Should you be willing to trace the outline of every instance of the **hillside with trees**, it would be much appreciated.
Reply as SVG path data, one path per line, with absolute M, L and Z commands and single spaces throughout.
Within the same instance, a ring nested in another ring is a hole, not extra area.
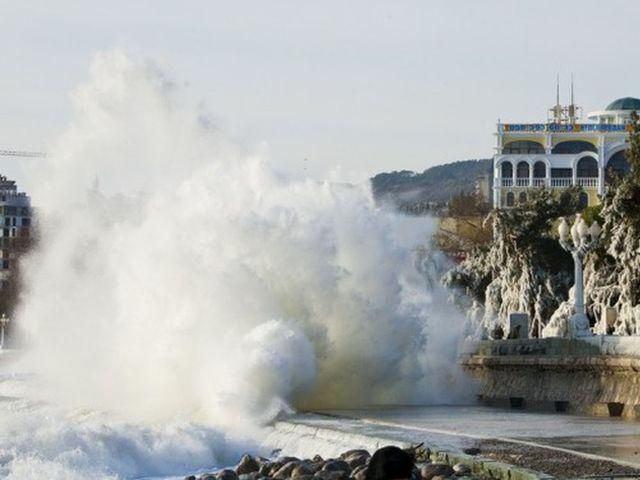
M 432 167 L 420 173 L 407 170 L 376 174 L 371 180 L 372 189 L 375 199 L 379 202 L 390 202 L 401 210 L 419 214 L 429 209 L 429 204 L 441 204 L 449 201 L 454 197 L 463 194 L 468 195 L 474 192 L 477 178 L 482 175 L 491 175 L 492 169 L 492 159 L 480 159 L 478 160 L 465 160 Z

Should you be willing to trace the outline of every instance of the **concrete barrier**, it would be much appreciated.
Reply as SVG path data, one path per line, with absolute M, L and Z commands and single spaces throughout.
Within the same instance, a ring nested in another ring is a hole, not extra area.
M 481 399 L 489 404 L 508 405 L 514 408 L 530 408 L 611 416 L 619 416 L 629 419 L 640 419 L 640 337 L 593 336 L 582 339 L 569 339 L 559 338 L 482 341 L 477 343 L 473 349 L 468 347 L 461 361 L 462 366 L 479 382 Z

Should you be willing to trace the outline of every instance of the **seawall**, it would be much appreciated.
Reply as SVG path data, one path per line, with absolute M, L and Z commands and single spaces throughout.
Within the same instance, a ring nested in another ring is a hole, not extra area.
M 550 410 L 606 416 L 620 416 L 627 419 L 640 420 L 640 337 L 595 336 L 582 339 L 564 339 L 560 338 L 482 341 L 467 350 L 460 363 L 479 382 L 480 398 L 485 404 L 544 410 Z
M 399 429 L 388 429 L 383 433 L 367 424 L 363 424 L 356 419 L 343 418 L 337 429 L 335 422 L 324 422 L 322 417 L 315 414 L 302 414 L 290 419 L 276 422 L 267 438 L 263 441 L 263 447 L 280 450 L 288 455 L 307 457 L 317 454 L 326 457 L 337 456 L 348 449 L 363 448 L 372 453 L 379 448 L 390 445 L 406 448 L 424 441 L 416 431 L 412 436 L 410 431 Z M 433 444 L 427 444 L 429 461 L 451 465 L 460 464 L 467 465 L 475 476 L 497 480 L 554 480 L 553 476 L 526 468 L 479 456 L 468 455 L 461 452 L 448 450 Z

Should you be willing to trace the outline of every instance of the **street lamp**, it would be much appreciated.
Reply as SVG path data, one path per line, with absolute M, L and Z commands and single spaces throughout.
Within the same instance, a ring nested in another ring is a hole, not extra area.
M 9 316 L 8 318 L 4 313 L 0 317 L 0 350 L 4 349 L 5 337 L 5 329 L 8 324 L 9 324 L 10 320 Z
M 601 231 L 600 227 L 595 220 L 589 228 L 580 214 L 577 214 L 573 225 L 570 229 L 565 217 L 563 217 L 558 228 L 561 246 L 573 256 L 575 270 L 574 299 L 574 313 L 569 322 L 569 332 L 571 337 L 579 337 L 591 335 L 589 321 L 585 311 L 584 296 L 583 261 L 589 251 L 591 251 L 596 244 Z M 571 237 L 572 243 L 569 242 L 569 237 Z

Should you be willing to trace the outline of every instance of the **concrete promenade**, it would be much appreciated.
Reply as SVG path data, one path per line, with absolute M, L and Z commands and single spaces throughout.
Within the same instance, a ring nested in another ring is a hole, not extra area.
M 559 338 L 516 340 L 482 341 L 470 347 L 461 359 L 461 364 L 479 384 L 480 397 L 486 404 L 519 408 L 578 413 L 603 416 L 622 417 L 633 420 L 640 419 L 640 339 L 636 337 L 615 337 L 596 336 L 583 339 L 565 339 Z
M 451 461 L 476 462 L 476 468 L 491 471 L 494 478 L 549 478 L 583 478 L 591 474 L 629 475 L 636 479 L 640 474 L 640 424 L 618 419 L 512 410 L 477 406 L 436 406 L 432 407 L 391 407 L 356 410 L 327 411 L 320 414 L 298 414 L 279 423 L 279 443 L 288 438 L 283 445 L 311 450 L 342 449 L 346 446 L 374 449 L 386 444 L 405 445 L 423 443 L 441 458 L 447 455 Z M 463 450 L 477 447 L 480 451 L 477 457 L 464 456 Z

